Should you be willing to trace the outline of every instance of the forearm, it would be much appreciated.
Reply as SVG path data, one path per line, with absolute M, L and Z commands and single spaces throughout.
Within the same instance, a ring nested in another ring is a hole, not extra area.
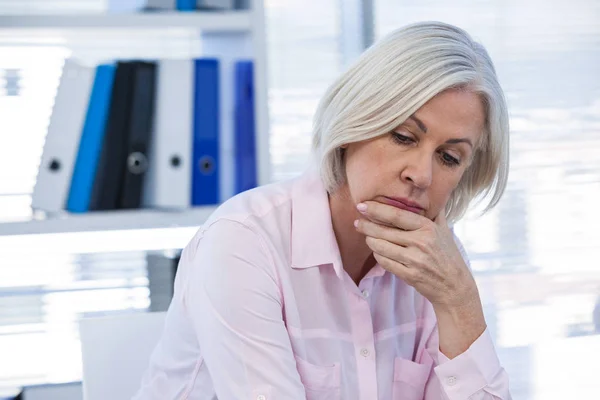
M 434 307 L 435 312 L 438 324 L 439 338 L 439 349 L 447 358 L 452 359 L 463 353 L 479 338 L 486 328 L 486 324 L 480 299 L 477 293 L 470 300 L 459 306 L 449 307 Z

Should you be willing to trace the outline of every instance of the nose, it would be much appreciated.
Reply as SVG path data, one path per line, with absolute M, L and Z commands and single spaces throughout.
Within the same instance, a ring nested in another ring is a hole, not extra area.
M 407 156 L 406 162 L 402 171 L 401 172 L 401 177 L 402 181 L 409 183 L 421 189 L 426 189 L 432 184 L 433 162 L 433 155 L 425 151 L 416 151 L 412 154 Z

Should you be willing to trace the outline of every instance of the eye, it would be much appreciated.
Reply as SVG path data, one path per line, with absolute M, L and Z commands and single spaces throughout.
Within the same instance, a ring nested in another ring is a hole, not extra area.
M 395 141 L 400 144 L 405 145 L 411 144 L 415 142 L 416 141 L 412 138 L 401 134 L 397 132 L 392 132 L 392 135 Z
M 457 158 L 453 156 L 446 152 L 442 152 L 441 154 L 441 158 L 444 165 L 451 167 L 456 167 L 460 165 L 461 161 Z

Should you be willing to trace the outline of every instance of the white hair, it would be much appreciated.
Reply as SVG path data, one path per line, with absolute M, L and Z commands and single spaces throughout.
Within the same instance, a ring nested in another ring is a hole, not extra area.
M 342 146 L 387 134 L 400 125 L 435 95 L 450 89 L 465 89 L 477 94 L 481 97 L 486 115 L 485 128 L 481 142 L 476 150 L 472 161 L 447 203 L 446 210 L 448 221 L 455 222 L 463 216 L 474 198 L 488 199 L 484 212 L 494 207 L 500 199 L 505 189 L 508 175 L 509 145 L 509 124 L 507 107 L 503 92 L 498 81 L 493 63 L 484 47 L 473 40 L 469 34 L 460 28 L 442 22 L 422 22 L 403 27 L 389 34 L 365 51 L 354 64 L 329 87 L 322 98 L 314 117 L 313 134 L 313 153 L 317 157 L 323 182 L 329 193 L 333 193 L 346 182 L 345 169 Z

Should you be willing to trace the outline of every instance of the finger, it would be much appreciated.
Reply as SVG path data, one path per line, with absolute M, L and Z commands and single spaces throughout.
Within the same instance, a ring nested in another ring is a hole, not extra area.
M 409 232 L 393 227 L 386 226 L 376 223 L 375 223 L 368 219 L 360 219 L 355 221 L 354 225 L 355 225 L 357 231 L 367 236 L 382 239 L 400 246 L 404 246 L 405 247 L 413 244 L 414 240 L 414 233 Z
M 380 238 L 370 236 L 366 236 L 365 240 L 367 245 L 372 251 L 401 263 L 407 267 L 413 269 L 429 269 L 430 260 L 418 247 L 408 246 L 407 247 L 401 246 Z
M 373 253 L 374 258 L 380 266 L 391 273 L 395 275 L 404 281 L 410 284 L 415 281 L 415 272 L 403 264 L 398 262 L 383 255 L 377 253 Z
M 412 249 L 401 246 L 380 238 L 370 236 L 366 236 L 365 242 L 373 253 L 377 253 L 386 257 L 400 262 L 409 267 L 414 263 L 414 249 Z
M 358 205 L 357 208 L 364 216 L 377 223 L 394 226 L 401 229 L 411 231 L 419 229 L 425 224 L 426 218 L 422 216 L 409 211 L 405 210 L 385 204 L 373 201 L 367 201 Z

